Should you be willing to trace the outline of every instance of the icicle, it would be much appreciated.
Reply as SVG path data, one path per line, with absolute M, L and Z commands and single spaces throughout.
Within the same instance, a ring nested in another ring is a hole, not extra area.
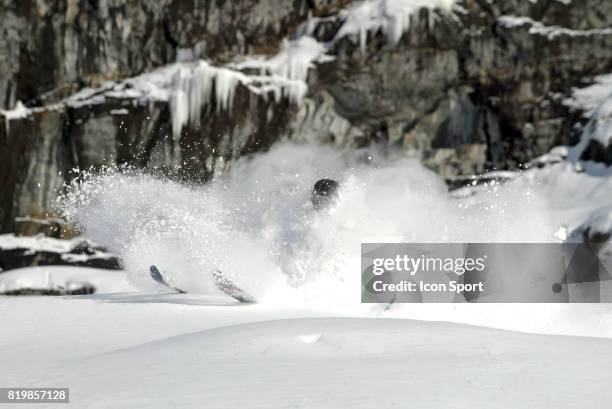
M 204 61 L 200 61 L 194 71 L 189 84 L 189 88 L 187 91 L 189 96 L 188 100 L 189 108 L 189 122 L 191 126 L 195 127 L 199 126 L 203 107 L 210 103 L 211 96 L 211 92 L 215 74 L 215 69 L 205 62 Z
M 189 119 L 189 105 L 186 90 L 189 86 L 189 77 L 190 75 L 187 69 L 180 68 L 176 73 L 173 82 L 173 92 L 171 96 L 170 106 L 172 119 L 172 131 L 176 141 L 179 137 L 182 129 Z
M 215 94 L 217 106 L 217 111 L 218 113 L 224 110 L 230 110 L 233 106 L 233 102 L 235 91 L 239 81 L 239 74 L 229 69 L 217 69 L 215 81 Z
M 301 81 L 289 81 L 283 85 L 283 92 L 288 98 L 291 103 L 296 104 L 300 104 L 306 95 L 308 88 L 305 82 Z
M 429 10 L 429 29 L 433 28 L 436 17 L 433 9 L 439 9 L 447 11 L 451 11 L 454 5 L 455 0 L 364 0 L 347 9 L 344 21 L 333 40 L 334 43 L 346 36 L 358 36 L 360 49 L 365 52 L 368 33 L 382 30 L 389 42 L 395 44 L 400 40 L 402 35 L 410 29 L 411 17 L 424 8 Z
M 175 140 L 179 137 L 184 126 L 189 123 L 192 127 L 197 127 L 200 123 L 202 112 L 205 106 L 210 105 L 213 101 L 212 89 L 214 84 L 215 92 L 214 96 L 217 107 L 217 113 L 232 109 L 235 90 L 239 82 L 243 80 L 242 75 L 229 69 L 213 67 L 201 60 L 193 69 L 181 68 L 176 72 L 173 82 L 173 91 L 171 97 L 172 129 Z

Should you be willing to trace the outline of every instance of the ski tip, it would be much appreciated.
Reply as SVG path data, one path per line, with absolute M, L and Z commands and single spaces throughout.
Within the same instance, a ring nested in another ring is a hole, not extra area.
M 151 265 L 149 270 L 150 272 L 151 277 L 157 282 L 160 283 L 165 284 L 165 283 L 161 274 L 159 270 L 155 265 Z

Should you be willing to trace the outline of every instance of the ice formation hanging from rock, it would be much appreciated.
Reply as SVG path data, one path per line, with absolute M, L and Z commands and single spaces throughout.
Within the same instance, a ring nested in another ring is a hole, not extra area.
M 85 88 L 59 103 L 74 107 L 104 103 L 107 98 L 127 98 L 146 101 L 168 101 L 170 105 L 173 135 L 176 139 L 187 124 L 193 127 L 199 126 L 203 109 L 208 107 L 218 113 L 231 110 L 236 90 L 239 84 L 245 86 L 252 94 L 272 97 L 277 102 L 286 97 L 292 104 L 300 104 L 306 95 L 308 71 L 318 63 L 334 59 L 328 54 L 336 40 L 348 35 L 357 35 L 363 48 L 369 31 L 382 30 L 391 43 L 396 43 L 404 32 L 410 28 L 410 16 L 422 8 L 450 10 L 455 0 L 365 0 L 340 11 L 337 15 L 325 18 L 325 20 L 341 20 L 341 27 L 333 41 L 325 44 L 316 40 L 312 35 L 314 27 L 322 18 L 311 18 L 298 29 L 296 38 L 283 40 L 280 51 L 271 58 L 252 56 L 243 61 L 229 64 L 223 67 L 216 67 L 203 60 L 171 64 L 140 75 L 117 82 L 108 81 L 98 88 Z M 30 115 L 30 110 L 18 104 L 13 111 L 3 111 L 7 128 L 12 118 Z
M 310 36 L 302 36 L 295 40 L 284 40 L 279 53 L 270 59 L 258 58 L 251 58 L 240 63 L 231 64 L 226 67 L 214 67 L 204 61 L 199 61 L 196 66 L 183 66 L 175 73 L 172 87 L 171 106 L 173 135 L 177 138 L 185 125 L 198 126 L 203 108 L 215 104 L 217 113 L 232 109 L 236 86 L 241 83 L 257 96 L 272 94 L 277 103 L 284 96 L 291 102 L 299 105 L 307 91 L 306 81 L 309 69 L 314 67 L 314 61 L 322 61 L 333 58 L 326 55 L 327 48 Z M 247 75 L 241 71 L 256 70 L 257 75 Z
M 214 99 L 217 112 L 231 109 L 236 85 L 240 83 L 256 94 L 262 95 L 272 94 L 277 102 L 284 96 L 292 103 L 300 103 L 306 95 L 308 70 L 314 67 L 314 63 L 328 61 L 334 58 L 327 54 L 334 43 L 324 44 L 311 37 L 313 24 L 309 21 L 298 31 L 302 34 L 292 40 L 285 39 L 282 43 L 280 51 L 272 58 L 254 57 L 221 68 L 213 67 L 201 60 L 195 68 L 182 68 L 175 76 L 171 104 L 174 137 L 178 136 L 185 125 L 198 126 L 203 107 L 213 103 L 211 90 L 214 86 Z M 409 29 L 411 16 L 421 8 L 450 10 L 454 4 L 454 0 L 366 0 L 341 12 L 337 17 L 343 20 L 342 26 L 335 37 L 334 41 L 348 35 L 357 34 L 363 50 L 368 31 L 382 30 L 390 42 L 394 44 L 398 42 L 404 32 Z M 247 75 L 242 72 L 255 69 L 260 75 Z
M 309 35 L 304 35 L 294 40 L 283 40 L 279 53 L 270 59 L 256 58 L 252 58 L 238 64 L 233 65 L 238 69 L 254 69 L 259 70 L 262 75 L 277 75 L 284 78 L 295 80 L 306 81 L 309 68 L 314 68 L 314 62 L 326 61 L 334 58 L 325 54 L 329 51 L 326 46 Z
M 178 136 L 183 127 L 188 123 L 194 127 L 199 125 L 202 109 L 215 103 L 217 113 L 232 108 L 235 89 L 239 82 L 247 82 L 244 74 L 229 69 L 214 67 L 203 61 L 198 61 L 195 67 L 181 66 L 174 75 L 170 104 L 171 106 L 173 135 Z
M 271 93 L 277 103 L 284 95 L 291 103 L 299 104 L 307 92 L 307 86 L 303 80 L 290 78 L 272 73 L 272 75 L 248 75 L 229 67 L 215 67 L 200 59 L 195 65 L 183 65 L 173 74 L 172 89 L 170 99 L 173 135 L 177 138 L 186 124 L 195 127 L 199 126 L 203 109 L 214 106 L 217 113 L 231 110 L 236 89 L 240 85 L 244 86 L 253 94 L 266 96 Z
M 454 4 L 455 0 L 367 0 L 356 4 L 341 12 L 344 19 L 344 23 L 336 35 L 334 41 L 346 36 L 358 36 L 361 49 L 364 51 L 368 32 L 374 32 L 380 30 L 384 33 L 388 41 L 395 44 L 399 41 L 403 33 L 407 31 L 410 27 L 411 16 L 422 8 L 446 10 L 450 11 Z

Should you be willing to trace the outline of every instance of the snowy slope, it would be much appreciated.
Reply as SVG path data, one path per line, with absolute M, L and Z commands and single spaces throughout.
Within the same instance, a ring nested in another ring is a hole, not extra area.
M 219 295 L 133 292 L 121 272 L 69 267 L 42 267 L 16 270 L 0 275 L 3 282 L 18 280 L 40 281 L 50 270 L 55 280 L 85 278 L 109 293 L 66 297 L 0 297 L 2 321 L 0 328 L 0 385 L 71 387 L 71 407 L 86 408 L 270 408 L 370 408 L 374 407 L 457 408 L 540 408 L 607 408 L 612 397 L 609 370 L 612 360 L 612 312 L 607 305 L 522 305 L 502 304 L 476 305 L 397 305 L 386 311 L 375 305 L 352 304 L 334 308 L 321 301 L 319 310 L 286 302 L 288 298 L 266 298 L 262 304 L 244 305 Z M 412 321 L 405 318 L 462 322 L 543 334 L 538 335 L 474 327 L 468 325 Z M 298 289 L 287 295 L 300 301 Z M 582 335 L 572 338 L 558 334 Z M 55 407 L 39 404 L 30 407 Z
M 20 300 L 0 300 L 3 310 L 11 313 L 8 324 L 13 331 L 0 337 L 0 358 L 4 364 L 0 384 L 70 386 L 72 406 L 83 408 L 285 408 L 409 407 L 420 408 L 512 408 L 535 407 L 573 408 L 607 408 L 611 398 L 609 368 L 612 363 L 612 340 L 522 334 L 462 325 L 401 320 L 357 318 L 314 318 L 278 319 L 318 314 L 260 307 L 202 306 L 111 301 L 99 303 L 86 299 L 36 299 L 32 305 Z M 27 318 L 25 313 L 31 306 L 40 311 L 38 324 L 33 329 L 34 317 Z M 33 330 L 39 337 L 27 336 Z
M 427 408 L 527 408 L 607 408 L 611 397 L 609 368 L 612 363 L 612 311 L 605 305 L 522 305 L 502 304 L 478 305 L 397 305 L 387 312 L 377 306 L 355 304 L 349 309 L 292 307 L 277 299 L 254 305 L 245 305 L 223 296 L 124 292 L 66 297 L 0 297 L 2 320 L 0 328 L 0 385 L 71 387 L 71 406 L 81 408 L 264 408 L 339 408 L 404 407 Z M 87 276 L 94 283 L 106 276 L 109 291 L 126 291 L 121 273 L 70 267 L 63 273 L 54 269 L 55 276 Z M 436 322 L 412 321 L 406 318 L 463 322 L 544 334 L 539 335 Z M 35 276 L 38 268 L 5 273 L 0 277 Z M 572 338 L 558 334 L 583 335 Z M 35 407 L 54 407 L 39 403 Z

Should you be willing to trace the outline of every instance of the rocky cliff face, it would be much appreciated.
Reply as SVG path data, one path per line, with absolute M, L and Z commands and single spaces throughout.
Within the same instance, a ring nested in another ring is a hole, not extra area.
M 227 61 L 237 55 L 255 53 L 275 45 L 278 40 L 288 35 L 295 26 L 307 17 L 308 8 L 300 1 L 262 0 L 217 1 L 213 0 L 171 0 L 149 1 L 109 0 L 26 0 L 17 2 L 5 0 L 0 7 L 2 37 L 0 41 L 0 51 L 4 57 L 0 63 L 0 107 L 11 108 L 19 99 L 28 106 L 45 104 L 56 101 L 85 86 L 99 86 L 106 80 L 115 80 L 133 76 L 177 60 L 203 57 L 217 61 Z
M 7 0 L 0 6 L 2 33 L 0 44 L 0 104 L 4 107 L 0 138 L 0 230 L 33 233 L 50 228 L 34 220 L 51 217 L 53 201 L 74 167 L 127 164 L 191 181 L 204 182 L 220 172 L 236 157 L 259 151 L 282 139 L 355 147 L 381 142 L 391 155 L 413 155 L 448 179 L 495 169 L 515 169 L 559 144 L 576 144 L 585 121 L 581 111 L 565 103 L 573 88 L 590 84 L 596 76 L 612 72 L 612 3 L 605 0 L 570 1 L 550 0 L 496 0 L 430 1 L 433 6 L 394 15 L 361 6 L 387 2 L 244 0 L 228 2 L 208 0 L 122 1 L 31 0 L 15 3 Z M 589 148 L 589 158 L 609 162 L 605 144 Z

